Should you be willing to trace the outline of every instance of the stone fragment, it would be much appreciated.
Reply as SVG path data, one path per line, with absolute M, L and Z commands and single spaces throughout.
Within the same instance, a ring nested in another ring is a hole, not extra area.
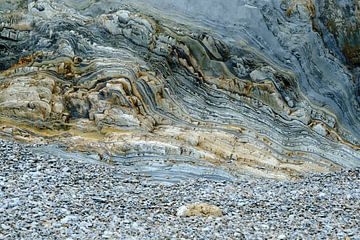
M 194 217 L 192 216 L 201 217 L 208 217 L 212 216 L 215 217 L 219 217 L 223 216 L 223 212 L 222 211 L 219 207 L 205 203 L 192 203 L 194 204 L 190 204 L 182 206 L 177 210 L 177 216 L 182 217 Z

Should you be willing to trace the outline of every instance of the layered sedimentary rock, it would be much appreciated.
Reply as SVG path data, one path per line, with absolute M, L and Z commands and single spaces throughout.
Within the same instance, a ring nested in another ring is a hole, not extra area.
M 307 172 L 329 170 L 360 165 L 359 139 L 360 135 L 358 56 L 358 34 L 355 28 L 360 23 L 356 1 L 280 1 L 232 0 L 225 3 L 219 0 L 195 1 L 61 1 L 39 0 L 25 4 L 21 1 L 1 4 L 0 26 L 0 105 L 2 134 L 26 141 L 65 143 L 70 150 L 98 152 L 100 158 L 146 156 L 154 157 L 167 156 L 175 161 L 184 157 L 211 162 L 222 167 L 235 175 L 246 173 L 272 177 L 297 176 Z M 336 10 L 336 14 L 325 14 Z

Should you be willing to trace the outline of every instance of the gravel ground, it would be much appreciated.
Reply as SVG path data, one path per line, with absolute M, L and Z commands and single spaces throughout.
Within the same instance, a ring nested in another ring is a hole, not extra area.
M 87 163 L 34 154 L 27 146 L 0 140 L 0 239 L 305 239 L 360 239 L 360 169 L 345 170 L 337 173 L 316 175 L 294 182 L 281 182 L 263 179 L 241 180 L 230 182 L 219 182 L 207 180 L 191 180 L 171 185 L 151 182 L 144 178 L 139 178 L 123 171 L 117 167 L 101 164 Z M 224 213 L 223 217 L 177 217 L 176 213 L 179 207 L 193 202 L 203 202 L 219 206 Z

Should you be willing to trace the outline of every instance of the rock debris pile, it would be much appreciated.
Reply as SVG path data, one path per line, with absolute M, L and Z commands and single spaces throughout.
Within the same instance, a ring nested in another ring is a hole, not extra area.
M 0 239 L 169 239 L 302 239 L 306 238 L 327 239 L 358 239 L 360 219 L 360 169 L 346 170 L 334 173 L 313 175 L 297 181 L 279 181 L 264 179 L 248 179 L 225 182 L 199 179 L 170 185 L 148 182 L 146 178 L 136 178 L 114 166 L 81 162 L 33 154 L 28 145 L 21 145 L 11 142 L 0 141 Z M 222 213 L 207 217 L 197 216 L 177 216 L 178 209 L 198 202 L 218 207 Z

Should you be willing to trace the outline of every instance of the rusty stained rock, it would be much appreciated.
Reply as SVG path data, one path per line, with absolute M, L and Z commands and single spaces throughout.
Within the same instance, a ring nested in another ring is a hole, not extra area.
M 6 37 L 0 39 L 0 67 L 4 70 L 0 74 L 0 126 L 1 134 L 35 142 L 56 142 L 66 144 L 69 150 L 107 152 L 115 156 L 171 156 L 175 159 L 184 156 L 213 163 L 236 175 L 246 174 L 276 178 L 295 178 L 309 172 L 322 172 L 359 165 L 359 114 L 352 74 L 343 63 L 327 52 L 325 44 L 313 28 L 315 11 L 323 7 L 312 0 L 293 3 L 286 1 L 269 3 L 249 0 L 246 5 L 234 0 L 233 7 L 224 18 L 216 18 L 211 9 L 207 12 L 196 4 L 189 10 L 179 3 L 175 4 L 179 13 L 193 16 L 184 20 L 169 12 L 165 3 L 150 1 L 142 6 L 139 1 L 106 4 L 102 1 L 90 3 L 83 9 L 49 0 L 40 0 L 35 4 L 30 2 L 26 10 L 20 8 L 14 21 L 0 15 L 0 21 L 6 22 L 6 28 L 22 32 L 17 40 Z M 33 27 L 25 30 L 14 26 L 21 23 Z M 291 6 L 291 14 L 285 13 Z M 199 16 L 192 11 L 202 12 Z

